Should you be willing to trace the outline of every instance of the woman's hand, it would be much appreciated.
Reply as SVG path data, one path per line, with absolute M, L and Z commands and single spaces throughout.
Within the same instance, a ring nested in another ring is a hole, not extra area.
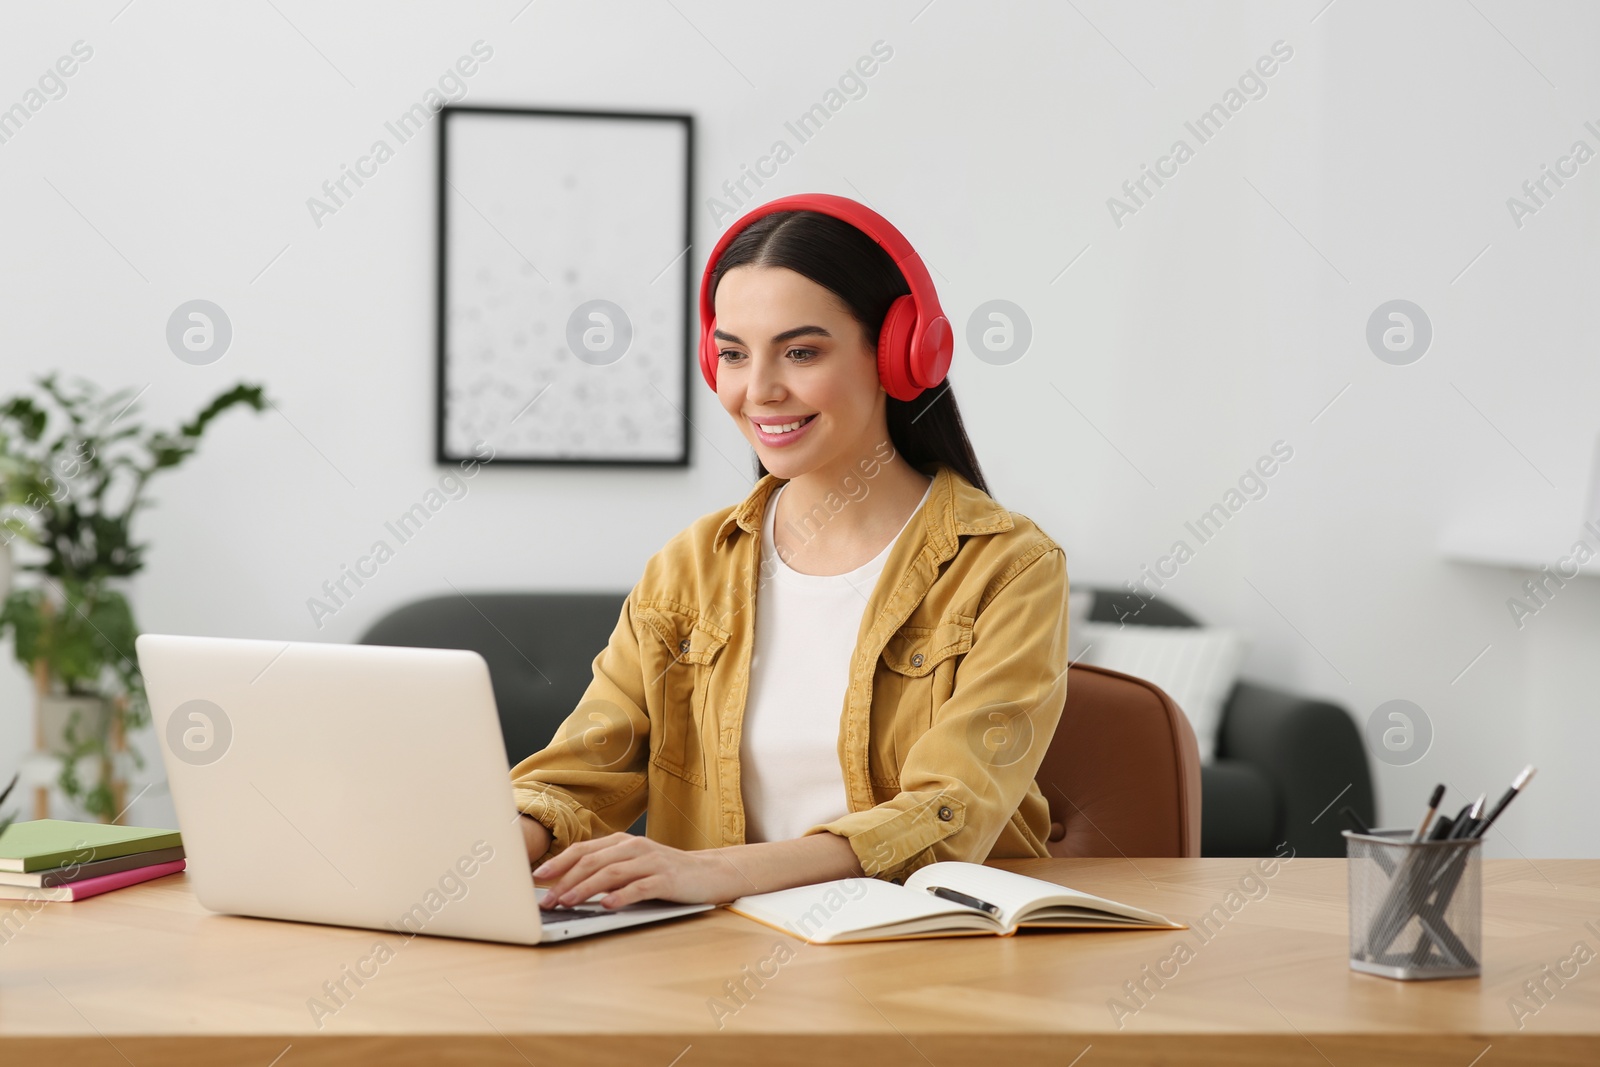
M 549 830 L 536 819 L 524 813 L 519 820 L 530 864 L 538 861 L 550 850 L 552 838 Z
M 688 903 L 721 903 L 740 894 L 727 891 L 736 876 L 726 857 L 716 855 L 716 850 L 685 851 L 633 834 L 619 832 L 600 838 L 577 842 L 533 871 L 536 878 L 551 879 L 550 892 L 540 906 L 545 907 L 583 903 L 598 893 L 606 894 L 599 903 L 613 909 L 648 898 Z

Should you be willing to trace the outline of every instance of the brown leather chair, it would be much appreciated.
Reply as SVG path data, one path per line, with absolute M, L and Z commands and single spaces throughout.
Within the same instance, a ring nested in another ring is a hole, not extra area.
M 1101 667 L 1080 664 L 1069 667 L 1068 688 L 1063 714 L 1035 779 L 1048 800 L 1052 824 L 1048 847 L 1053 855 L 1061 857 L 1185 857 L 1200 855 L 1201 776 L 1197 742 L 1187 717 L 1164 691 L 1150 682 Z

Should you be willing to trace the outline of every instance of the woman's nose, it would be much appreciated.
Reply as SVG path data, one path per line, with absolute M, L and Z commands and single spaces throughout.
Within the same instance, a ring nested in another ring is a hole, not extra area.
M 752 360 L 752 364 L 749 388 L 752 395 L 759 399 L 780 395 L 783 390 L 781 365 L 775 360 L 762 356 L 755 356 Z

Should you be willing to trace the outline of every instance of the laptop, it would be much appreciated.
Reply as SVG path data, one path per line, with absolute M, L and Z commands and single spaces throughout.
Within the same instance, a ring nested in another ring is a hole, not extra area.
M 513 799 L 507 756 L 486 663 L 476 651 L 146 634 L 137 637 L 136 648 L 185 849 L 189 882 L 202 906 L 220 913 L 529 945 L 569 939 L 708 911 L 715 905 L 646 901 L 612 910 L 593 903 L 541 911 Z

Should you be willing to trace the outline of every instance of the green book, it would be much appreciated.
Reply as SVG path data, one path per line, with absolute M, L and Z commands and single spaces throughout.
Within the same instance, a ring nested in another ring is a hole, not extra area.
M 27 872 L 102 860 L 182 845 L 179 831 L 173 830 L 62 820 L 46 819 L 13 823 L 0 834 L 0 871 Z

